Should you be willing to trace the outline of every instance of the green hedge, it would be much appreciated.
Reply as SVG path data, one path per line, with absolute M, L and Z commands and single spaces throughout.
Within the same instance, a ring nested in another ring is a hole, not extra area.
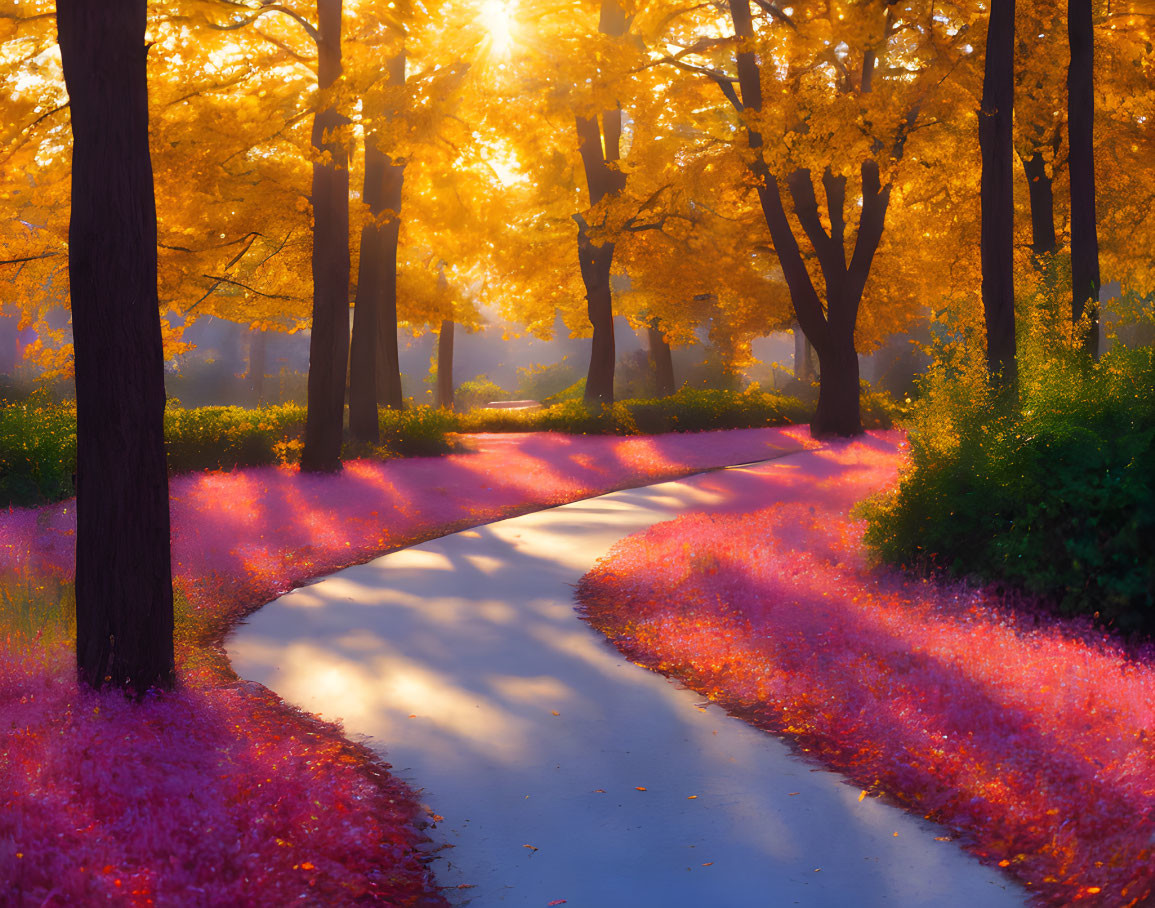
M 1107 353 L 1096 365 L 1075 357 L 1054 356 L 1023 374 L 1020 406 L 1001 406 L 968 368 L 941 369 L 915 416 L 910 438 L 911 466 L 897 490 L 862 509 L 868 520 L 867 541 L 884 561 L 1003 582 L 1054 601 L 1066 611 L 1092 614 L 1124 630 L 1155 631 L 1155 351 L 1119 349 Z
M 455 449 L 453 433 L 548 431 L 572 434 L 639 435 L 781 425 L 808 421 L 812 407 L 794 398 L 753 390 L 743 393 L 684 389 L 668 399 L 622 401 L 608 408 L 591 410 L 580 400 L 570 400 L 536 411 L 475 410 L 461 415 L 426 407 L 380 411 L 381 442 L 375 447 L 346 442 L 343 457 L 437 456 Z M 236 407 L 166 408 L 165 429 L 171 474 L 299 461 L 306 409 L 292 403 L 255 409 Z M 0 406 L 0 505 L 29 506 L 72 496 L 75 467 L 75 406 L 35 398 Z M 868 427 L 889 427 L 896 410 L 884 395 L 863 394 L 863 419 Z
M 306 408 L 291 404 L 249 410 L 240 407 L 166 408 L 164 420 L 170 474 L 294 462 L 299 460 L 305 423 Z M 66 498 L 74 494 L 73 479 L 76 467 L 74 404 L 55 405 L 40 397 L 0 407 L 0 505 L 30 506 Z M 452 450 L 453 417 L 449 414 L 423 407 L 399 412 L 384 409 L 380 414 L 381 444 L 370 449 L 352 444 L 346 445 L 345 456 L 436 456 Z
M 574 434 L 655 434 L 772 426 L 808 422 L 814 407 L 798 399 L 754 389 L 744 392 L 684 388 L 668 398 L 621 401 L 599 412 L 592 411 L 580 400 L 566 400 L 539 410 L 522 411 L 478 410 L 456 416 L 458 432 L 478 432 L 558 431 Z M 890 428 L 899 414 L 898 408 L 886 395 L 869 392 L 864 388 L 861 411 L 866 428 Z

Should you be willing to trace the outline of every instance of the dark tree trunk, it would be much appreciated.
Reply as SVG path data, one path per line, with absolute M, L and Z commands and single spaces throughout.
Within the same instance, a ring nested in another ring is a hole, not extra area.
M 263 402 L 267 367 L 267 336 L 264 330 L 256 330 L 250 329 L 249 344 L 249 359 L 247 379 L 253 400 L 258 406 Z
M 361 230 L 359 267 L 350 356 L 349 425 L 353 438 L 370 443 L 379 442 L 378 403 L 398 410 L 401 404 L 396 315 L 396 266 L 403 167 L 395 164 L 379 148 L 379 129 L 371 128 L 365 132 L 364 146 L 365 169 L 363 195 L 370 217 Z M 405 80 L 405 52 L 401 51 L 387 62 L 387 85 L 403 85 Z M 375 110 L 376 119 L 390 119 L 385 110 Z
M 614 247 L 614 243 L 605 243 L 600 246 L 592 244 L 583 227 L 579 230 L 579 260 L 586 291 L 588 317 L 593 328 L 591 354 L 584 397 L 588 404 L 612 404 L 614 400 L 613 392 L 614 370 L 616 358 L 610 277 Z
M 163 432 L 164 403 L 163 358 L 157 290 L 156 215 L 148 136 L 145 29 L 146 0 L 101 4 L 78 0 L 58 0 L 57 21 L 64 74 L 70 99 L 73 145 L 69 270 L 74 340 L 77 407 L 76 653 L 79 678 L 92 687 L 111 685 L 140 695 L 150 688 L 171 688 L 175 683 L 168 485 Z
M 586 222 L 578 215 L 579 232 L 578 241 L 579 262 L 586 293 L 588 314 L 593 330 L 591 356 L 584 397 L 587 404 L 612 404 L 615 360 L 612 301 L 610 279 L 615 243 L 594 244 L 590 239 Z M 620 159 L 620 140 L 622 129 L 621 109 L 603 112 L 600 125 L 597 117 L 576 117 L 576 125 L 587 183 L 591 208 L 608 196 L 618 195 L 625 186 L 626 175 L 616 166 Z M 627 32 L 628 24 L 623 8 L 614 0 L 602 0 L 599 28 L 602 33 L 612 37 L 621 37 Z
M 1036 151 L 1030 157 L 1023 159 L 1023 168 L 1028 183 L 1032 228 L 1032 253 L 1038 261 L 1055 252 L 1057 246 L 1054 221 L 1053 178 L 1047 174 L 1042 152 Z
M 815 371 L 812 359 L 812 345 L 796 320 L 792 326 L 794 338 L 794 377 L 796 381 L 806 384 L 811 384 L 815 378 Z
M 672 360 L 671 348 L 665 336 L 660 327 L 660 319 L 652 318 L 647 325 L 649 346 L 649 354 L 655 378 L 656 392 L 659 397 L 665 397 L 675 394 L 675 385 Z
M 979 114 L 979 140 L 982 163 L 980 191 L 982 292 L 987 338 L 987 362 L 992 381 L 1001 387 L 1014 388 L 1017 382 L 1013 265 L 1013 156 L 1012 131 L 1014 76 L 1014 0 L 994 0 L 991 6 L 984 71 L 983 93 Z
M 397 266 L 400 220 L 399 216 L 390 220 L 382 227 L 381 248 L 384 263 L 381 302 L 377 323 L 376 383 L 378 404 L 394 410 L 402 409 L 403 403 L 398 346 L 397 289 Z M 384 203 L 387 210 L 401 212 L 404 166 L 390 163 L 385 170 Z
M 438 341 L 438 352 L 436 398 L 437 407 L 453 410 L 454 405 L 453 359 L 454 347 L 454 324 L 452 320 L 446 319 L 441 322 Z
M 796 169 L 786 180 L 799 221 L 818 258 L 826 289 L 825 307 L 814 287 L 783 204 L 779 179 L 770 172 L 761 153 L 764 137 L 757 130 L 747 128 L 748 145 L 753 154 L 750 165 L 757 182 L 760 203 L 791 297 L 797 320 L 819 359 L 820 395 L 810 432 L 816 436 L 849 436 L 861 434 L 857 355 L 853 344 L 857 314 L 873 260 L 883 234 L 891 187 L 881 185 L 878 162 L 866 159 L 860 166 L 862 201 L 858 233 L 847 265 L 845 209 L 846 180 L 827 169 L 822 178 L 831 229 L 828 234 L 819 215 L 812 176 L 808 169 Z M 763 108 L 758 63 L 752 50 L 743 50 L 735 54 L 742 107 L 757 112 Z M 748 47 L 755 40 L 748 0 L 730 0 L 731 15 L 740 46 Z M 906 135 L 918 115 L 917 106 L 908 113 L 890 154 L 895 160 L 902 157 Z M 873 52 L 864 59 L 861 90 L 870 91 L 876 58 Z
M 348 196 L 349 183 L 346 147 L 338 134 L 345 121 L 337 109 L 333 105 L 318 111 L 314 119 L 311 142 L 318 155 L 327 155 L 327 162 L 313 164 L 312 197 L 314 227 L 312 264 L 314 292 L 306 425 L 300 470 L 307 472 L 335 472 L 341 469 L 340 455 L 343 431 L 344 405 L 349 346 L 349 283 L 350 269 Z M 318 22 L 318 84 L 322 92 L 332 86 L 341 74 L 341 34 L 342 0 L 317 0 Z
M 824 356 L 820 354 L 819 397 L 811 428 L 812 434 L 818 437 L 829 436 L 850 436 L 861 434 L 859 364 L 851 330 L 831 331 L 832 338 Z
M 350 352 L 349 425 L 351 435 L 357 440 L 374 444 L 379 441 L 379 427 L 377 407 L 376 360 L 378 328 L 384 285 L 384 256 L 380 255 L 380 236 L 384 227 L 375 220 L 381 215 L 386 157 L 376 149 L 373 134 L 366 132 L 364 140 L 364 171 L 363 198 L 369 209 L 369 216 L 361 230 L 359 267 Z
M 1069 168 L 1071 201 L 1072 317 L 1077 323 L 1089 309 L 1090 325 L 1084 339 L 1084 346 L 1093 355 L 1098 355 L 1098 304 L 1100 280 L 1095 202 L 1095 185 L 1093 143 L 1094 112 L 1093 77 L 1093 34 L 1091 0 L 1068 0 L 1068 31 L 1070 54 L 1068 77 Z

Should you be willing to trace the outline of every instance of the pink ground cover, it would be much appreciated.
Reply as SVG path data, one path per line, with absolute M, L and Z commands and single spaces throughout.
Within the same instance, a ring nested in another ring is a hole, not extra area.
M 239 617 L 293 585 L 394 548 L 462 526 L 723 464 L 763 459 L 781 448 L 807 445 L 805 427 L 636 438 L 571 437 L 548 434 L 476 436 L 475 452 L 438 458 L 349 463 L 341 476 L 302 476 L 293 469 L 272 467 L 177 477 L 171 485 L 174 572 L 191 610 L 178 618 L 187 642 L 180 650 L 181 689 L 132 707 L 117 694 L 84 693 L 73 679 L 69 644 L 28 643 L 28 633 L 0 630 L 0 903 L 50 905 L 102 904 L 227 905 L 339 904 L 444 905 L 421 860 L 423 814 L 411 794 L 362 749 L 342 739 L 338 728 L 296 713 L 256 685 L 222 683 L 219 666 L 208 669 L 197 647 L 218 640 Z M 45 577 L 71 577 L 75 523 L 74 501 L 38 509 L 0 512 L 0 584 L 35 589 Z
M 892 483 L 903 457 L 898 433 L 873 433 L 870 437 L 785 459 L 745 475 L 734 506 L 721 512 L 688 514 L 624 540 L 583 580 L 578 594 L 586 617 L 632 659 L 680 679 L 765 729 L 792 738 L 802 750 L 847 774 L 871 794 L 887 796 L 947 826 L 976 854 L 1016 875 L 1041 903 L 1128 905 L 1150 896 L 1155 875 L 1155 651 L 1125 645 L 1084 623 L 1058 619 L 985 591 L 915 579 L 867 565 L 861 544 L 862 524 L 848 516 L 852 503 Z

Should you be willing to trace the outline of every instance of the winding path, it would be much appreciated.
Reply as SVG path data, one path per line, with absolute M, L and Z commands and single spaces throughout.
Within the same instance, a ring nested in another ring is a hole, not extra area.
M 367 738 L 443 819 L 432 832 L 441 849 L 433 869 L 457 906 L 735 908 L 742 906 L 1022 906 L 1027 896 L 1017 885 L 971 858 L 930 824 L 867 797 L 831 773 L 792 755 L 787 745 L 730 717 L 695 694 L 626 661 L 573 613 L 573 585 L 616 540 L 686 510 L 739 502 L 751 471 L 789 469 L 803 453 L 764 464 L 738 467 L 594 498 L 457 533 L 352 567 L 282 597 L 257 612 L 228 642 L 229 657 L 240 676 L 263 683 L 292 703 L 344 723 L 348 735 Z

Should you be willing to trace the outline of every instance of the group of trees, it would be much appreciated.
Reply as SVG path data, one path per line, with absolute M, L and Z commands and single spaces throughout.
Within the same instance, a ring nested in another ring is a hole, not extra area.
M 1021 159 L 1028 186 L 1034 268 L 1048 272 L 1057 249 L 1053 189 L 1060 151 L 1065 151 L 1068 178 L 1071 320 L 1082 332 L 1082 346 L 1093 356 L 1098 354 L 1100 269 L 1096 208 L 1095 135 L 1095 25 L 1091 0 L 1068 0 L 1066 14 L 1068 61 L 1066 73 L 1066 122 L 1057 109 L 1039 116 L 1039 93 L 1056 108 L 1062 95 L 1048 84 L 1046 67 L 1038 68 L 1039 47 L 1054 57 L 1062 21 L 1058 9 L 1045 3 L 1030 6 L 1017 18 L 1015 0 L 993 3 L 987 35 L 979 137 L 982 154 L 981 205 L 982 296 L 986 329 L 988 369 L 995 383 L 1013 391 L 1016 384 L 1014 213 L 1015 94 L 1018 86 L 1026 102 L 1025 152 Z M 1137 56 L 1132 60 L 1140 77 L 1130 84 L 1137 92 L 1130 100 L 1150 108 L 1149 65 Z M 1026 40 L 1019 43 L 1025 64 L 1016 71 L 1016 28 L 1028 29 Z M 1143 30 L 1132 30 L 1128 37 L 1147 38 Z M 1136 114 L 1134 118 L 1141 125 L 1149 114 Z M 1105 30 L 1112 40 L 1120 40 L 1112 28 Z M 1127 82 L 1113 87 L 1126 91 Z
M 1152 235 L 1150 116 L 1155 115 L 1145 17 L 1089 0 L 951 3 L 928 0 L 719 0 L 709 5 L 637 0 L 408 3 L 312 0 L 117 0 L 114 12 L 85 12 L 79 0 L 0 2 L 0 77 L 9 113 L 0 143 L 0 202 L 9 210 L 0 255 L 26 321 L 35 323 L 45 284 L 59 288 L 69 261 L 81 445 L 97 444 L 80 459 L 78 560 L 139 559 L 134 536 L 86 522 L 134 519 L 160 539 L 160 504 L 144 509 L 135 483 L 148 481 L 163 500 L 157 463 L 136 465 L 114 498 L 89 497 L 120 454 L 106 447 L 141 432 L 140 456 L 154 457 L 163 397 L 161 343 L 180 343 L 160 313 L 221 315 L 262 328 L 311 328 L 308 425 L 302 469 L 338 470 L 346 396 L 352 434 L 374 440 L 377 407 L 401 405 L 397 320 L 439 330 L 439 400 L 446 401 L 453 324 L 475 324 L 481 304 L 497 305 L 532 332 L 549 333 L 560 311 L 569 329 L 594 335 L 585 395 L 592 404 L 612 401 L 615 313 L 648 331 L 663 385 L 670 385 L 667 349 L 704 327 L 739 366 L 753 337 L 796 323 L 817 353 L 821 380 L 814 434 L 859 433 L 857 356 L 947 299 L 976 310 L 982 284 L 992 371 L 1006 378 L 1014 361 L 1014 265 L 1072 252 L 1073 315 L 1098 296 L 1098 260 L 1134 288 L 1149 289 L 1152 268 L 1126 251 Z M 169 684 L 172 665 L 128 653 L 134 633 L 163 637 L 172 593 L 126 596 L 79 579 L 78 610 L 103 617 L 82 622 L 82 674 L 94 683 Z M 1110 174 L 1109 230 L 1095 230 L 1095 171 Z M 113 598 L 154 614 L 158 624 L 116 615 Z M 117 335 L 120 309 L 139 321 Z M 103 84 L 114 70 L 131 88 Z M 1069 60 L 1057 37 L 1069 25 Z M 101 142 L 132 142 L 124 155 Z

